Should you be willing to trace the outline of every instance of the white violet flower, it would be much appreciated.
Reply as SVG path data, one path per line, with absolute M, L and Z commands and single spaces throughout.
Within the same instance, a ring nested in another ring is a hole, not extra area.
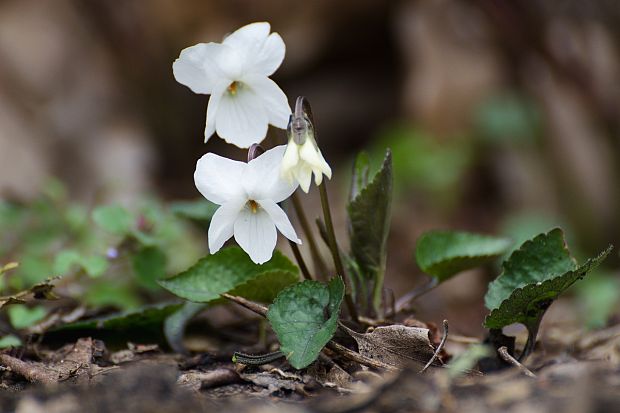
M 212 254 L 220 250 L 224 243 L 234 235 L 236 241 L 255 263 L 261 264 L 271 259 L 277 240 L 276 228 L 287 238 L 296 243 L 301 243 L 285 212 L 277 205 L 295 191 L 297 185 L 282 179 L 279 170 L 286 146 L 282 145 L 269 150 L 247 163 L 228 159 L 212 153 L 208 153 L 198 160 L 194 177 L 196 186 L 205 199 L 220 205 L 213 216 L 208 231 L 209 249 Z
M 211 95 L 207 109 L 205 133 L 205 143 L 217 130 L 217 134 L 227 142 L 242 148 L 246 148 L 265 139 L 269 123 L 285 130 L 291 110 L 286 96 L 276 83 L 269 78 L 282 63 L 285 53 L 285 45 L 279 33 L 270 33 L 270 25 L 266 21 L 243 26 L 224 39 L 222 43 L 201 43 L 183 50 L 178 58 L 173 64 L 173 72 L 176 80 L 196 93 Z
M 288 127 L 289 141 L 282 161 L 281 170 L 281 176 L 291 183 L 297 181 L 304 192 L 308 193 L 310 187 L 312 174 L 314 173 L 315 183 L 318 187 L 322 181 L 323 174 L 331 179 L 332 173 L 331 169 L 323 157 L 314 137 L 313 125 L 306 116 L 302 117 L 292 117 Z

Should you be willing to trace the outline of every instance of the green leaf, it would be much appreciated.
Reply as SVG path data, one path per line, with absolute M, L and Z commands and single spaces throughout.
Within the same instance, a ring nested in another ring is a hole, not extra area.
M 344 283 L 340 277 L 335 277 L 326 285 L 316 281 L 304 281 L 288 287 L 281 292 L 269 309 L 267 317 L 281 344 L 280 350 L 286 355 L 289 362 L 295 369 L 301 369 L 307 366 L 315 360 L 322 349 L 332 337 L 336 331 L 341 302 L 344 296 Z
M 374 287 L 372 300 L 375 310 L 379 312 L 386 261 L 387 251 L 386 247 L 391 215 L 392 191 L 392 158 L 391 153 L 388 149 L 381 169 L 365 187 L 354 190 L 357 194 L 347 207 L 349 219 L 351 254 L 355 260 L 362 275 L 373 282 Z M 358 158 L 359 169 L 365 169 L 363 158 Z M 365 180 L 360 177 L 364 174 L 360 172 L 355 179 L 361 183 Z
M 353 201 L 368 184 L 370 168 L 370 160 L 368 154 L 365 152 L 360 152 L 357 156 L 354 163 L 352 176 L 351 181 L 351 186 L 350 190 L 349 201 Z
M 215 212 L 219 207 L 218 205 L 204 199 L 200 199 L 193 201 L 178 201 L 171 204 L 170 209 L 177 216 L 202 223 L 209 223 Z
M 189 269 L 173 277 L 157 281 L 160 285 L 179 297 L 196 302 L 209 302 L 219 298 L 221 294 L 240 288 L 237 292 L 248 298 L 259 297 L 272 298 L 283 285 L 288 285 L 298 280 L 298 268 L 287 258 L 276 250 L 271 260 L 261 265 L 255 264 L 244 251 L 237 247 L 231 247 L 220 250 L 217 254 L 204 257 Z M 241 286 L 254 280 L 257 282 L 250 284 L 252 290 Z
M 97 282 L 90 286 L 83 298 L 84 302 L 90 306 L 95 307 L 103 307 L 112 306 L 124 310 L 129 310 L 139 307 L 140 302 L 133 290 L 127 279 L 122 282 L 111 282 L 103 278 L 99 278 Z
M 554 300 L 574 283 L 600 264 L 612 250 L 611 246 L 592 259 L 587 260 L 583 265 L 578 266 L 570 254 L 564 241 L 563 232 L 556 228 L 548 233 L 539 235 L 532 240 L 525 242 L 504 264 L 504 271 L 495 281 L 490 284 L 485 300 L 486 305 L 491 311 L 484 321 L 487 328 L 498 329 L 514 323 L 523 323 L 531 333 L 536 331 L 544 313 Z
M 142 328 L 160 327 L 166 318 L 181 308 L 182 304 L 178 303 L 164 303 L 153 305 L 145 306 L 131 310 L 115 313 L 107 316 L 78 321 L 57 327 L 52 331 L 93 329 L 122 330 Z
M 55 273 L 60 274 L 67 274 L 71 269 L 74 265 L 78 265 L 80 262 L 80 255 L 77 251 L 73 250 L 64 250 L 59 252 L 56 256 L 54 260 L 53 269 Z
M 44 307 L 40 306 L 29 308 L 24 305 L 15 305 L 8 308 L 8 314 L 11 325 L 16 329 L 22 329 L 30 327 L 34 325 L 45 317 L 47 313 Z
M 0 349 L 2 349 L 12 347 L 20 347 L 22 344 L 21 340 L 16 336 L 14 335 L 7 335 L 1 338 L 0 339 Z
M 148 288 L 154 289 L 159 288 L 157 281 L 166 275 L 166 270 L 167 258 L 165 253 L 158 247 L 144 247 L 138 251 L 138 253 L 132 256 L 132 264 L 135 275 L 141 284 Z
M 80 263 L 84 269 L 87 274 L 91 277 L 95 278 L 101 276 L 107 271 L 109 264 L 108 260 L 102 256 L 95 255 L 93 256 L 83 257 L 80 259 Z
M 123 207 L 116 205 L 110 205 L 106 206 L 102 206 L 95 209 L 92 214 L 93 219 L 97 225 L 109 232 L 116 235 L 124 235 L 130 232 L 133 220 L 131 214 Z
M 64 250 L 56 255 L 53 266 L 54 272 L 56 273 L 65 275 L 75 266 L 80 266 L 90 276 L 94 278 L 100 276 L 105 273 L 109 265 L 108 261 L 105 257 L 96 255 L 92 256 L 82 256 L 75 250 Z
M 459 272 L 477 267 L 491 261 L 505 253 L 511 245 L 511 240 L 465 232 L 433 230 L 423 234 L 417 241 L 416 250 L 416 260 L 419 267 L 426 273 L 434 277 L 440 282 L 446 281 Z
M 516 290 L 529 284 L 535 283 L 556 277 L 577 268 L 577 263 L 570 254 L 564 239 L 563 230 L 556 228 L 547 233 L 541 234 L 530 240 L 523 243 L 519 249 L 512 253 L 508 260 L 502 264 L 503 271 L 497 279 L 490 283 L 485 299 L 485 306 L 491 310 L 496 308 Z

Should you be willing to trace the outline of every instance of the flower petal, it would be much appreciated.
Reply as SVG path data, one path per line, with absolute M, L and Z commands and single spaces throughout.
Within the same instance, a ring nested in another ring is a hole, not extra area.
M 308 193 L 311 184 L 312 170 L 306 163 L 300 163 L 294 170 L 294 174 L 295 178 L 299 185 L 305 193 Z
M 243 178 L 243 185 L 249 198 L 257 200 L 260 199 L 270 199 L 277 203 L 282 201 L 287 198 L 295 191 L 297 184 L 289 182 L 281 176 L 281 169 L 282 161 L 286 146 L 280 145 L 269 150 L 247 163 L 248 167 L 244 173 Z
M 270 31 L 270 24 L 267 22 L 258 22 L 245 25 L 229 35 L 223 40 L 222 44 L 226 45 L 235 49 L 241 54 L 246 56 L 251 53 L 252 54 L 256 53 L 257 49 L 260 49 L 266 41 Z
M 244 208 L 239 214 L 234 225 L 234 236 L 236 241 L 255 263 L 262 264 L 270 260 L 276 245 L 277 237 L 276 227 L 268 214 L 265 210 L 259 208 L 256 213 L 252 212 L 249 208 Z
M 286 129 L 288 124 L 289 118 L 291 114 L 291 109 L 286 95 L 274 81 L 262 75 L 248 75 L 243 77 L 243 82 L 247 84 L 253 91 L 263 99 L 270 124 L 282 129 Z
M 208 102 L 206 119 L 205 130 L 204 134 L 205 138 L 204 142 L 206 143 L 216 130 L 216 114 L 218 110 L 221 100 L 229 84 L 230 83 L 226 80 L 219 82 L 213 87 L 211 95 Z
M 282 37 L 277 33 L 272 33 L 267 38 L 263 44 L 262 48 L 258 49 L 254 55 L 249 55 L 246 61 L 245 71 L 248 73 L 254 73 L 266 76 L 271 76 L 280 66 L 284 59 L 286 49 Z
M 218 208 L 211 219 L 208 231 L 209 252 L 213 254 L 220 250 L 224 243 L 233 236 L 234 230 L 234 224 L 241 210 L 243 209 L 244 201 L 240 200 L 241 201 L 231 201 L 224 204 Z
M 188 87 L 195 93 L 206 94 L 210 94 L 213 87 L 222 74 L 214 60 L 221 45 L 214 43 L 203 43 L 183 49 L 178 57 L 173 64 L 173 73 L 176 80 L 180 83 Z
M 292 241 L 298 244 L 301 244 L 301 241 L 298 237 L 288 217 L 281 207 L 277 205 L 274 201 L 269 199 L 267 200 L 257 200 L 258 204 L 266 211 L 273 222 L 276 226 L 279 231 L 287 238 Z
M 228 92 L 224 92 L 217 109 L 216 120 L 216 130 L 219 136 L 228 142 L 242 148 L 247 148 L 253 144 L 261 142 L 265 138 L 268 127 L 268 119 L 263 101 L 249 86 L 242 84 L 238 84 L 235 94 Z
M 222 205 L 230 201 L 236 200 L 245 199 L 245 192 L 241 183 L 241 179 L 247 166 L 246 163 L 228 159 L 212 153 L 208 153 L 199 159 L 197 163 L 194 175 L 195 185 L 202 195 L 208 200 L 217 204 Z

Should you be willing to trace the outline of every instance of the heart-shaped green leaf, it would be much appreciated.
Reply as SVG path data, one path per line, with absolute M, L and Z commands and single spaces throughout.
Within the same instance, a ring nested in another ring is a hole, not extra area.
M 492 312 L 485 318 L 485 326 L 489 328 L 498 329 L 513 323 L 522 323 L 531 330 L 536 330 L 546 310 L 557 297 L 574 283 L 600 264 L 612 250 L 611 246 L 592 259 L 587 260 L 583 265 L 578 266 L 567 249 L 562 230 L 557 228 L 548 233 L 539 235 L 533 239 L 524 243 L 503 265 L 504 269 L 501 275 L 491 284 L 485 297 L 485 304 Z
M 446 281 L 459 272 L 480 266 L 491 261 L 505 253 L 511 245 L 511 241 L 507 239 L 488 236 L 465 232 L 433 230 L 425 233 L 418 239 L 416 247 L 416 260 L 419 267 L 426 273 L 434 277 L 440 282 Z
M 270 302 L 281 289 L 299 280 L 299 270 L 291 261 L 276 250 L 271 260 L 261 265 L 255 264 L 244 251 L 237 247 L 231 247 L 221 250 L 215 254 L 203 258 L 186 271 L 170 278 L 157 281 L 160 285 L 179 297 L 195 302 L 201 302 L 205 303 L 219 298 L 221 294 L 230 292 L 257 301 Z
M 47 313 L 44 307 L 40 306 L 37 306 L 30 308 L 24 305 L 16 305 L 9 307 L 8 314 L 11 325 L 16 329 L 23 329 L 32 326 L 43 319 Z
M 93 219 L 100 227 L 109 232 L 116 235 L 125 235 L 130 231 L 132 224 L 132 216 L 126 209 L 118 205 L 107 205 L 105 206 L 97 207 L 92 214 Z
M 326 285 L 316 281 L 306 281 L 292 285 L 281 291 L 277 298 L 269 308 L 267 317 L 281 344 L 280 350 L 286 355 L 289 362 L 295 369 L 301 369 L 307 366 L 315 360 L 322 349 L 332 337 L 336 331 L 341 302 L 344 296 L 344 283 L 340 277 L 335 277 Z

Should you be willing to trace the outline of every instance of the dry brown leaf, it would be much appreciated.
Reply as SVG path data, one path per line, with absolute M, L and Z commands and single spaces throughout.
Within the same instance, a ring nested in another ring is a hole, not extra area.
M 435 349 L 431 343 L 429 329 L 417 327 L 410 327 L 402 325 L 394 325 L 382 327 L 376 327 L 372 331 L 365 333 L 358 333 L 346 327 L 341 325 L 342 328 L 354 338 L 358 345 L 359 353 L 369 358 L 381 361 L 399 368 L 410 366 L 413 362 L 424 365 L 433 356 Z M 440 360 L 436 360 L 432 365 L 439 366 L 443 364 Z

